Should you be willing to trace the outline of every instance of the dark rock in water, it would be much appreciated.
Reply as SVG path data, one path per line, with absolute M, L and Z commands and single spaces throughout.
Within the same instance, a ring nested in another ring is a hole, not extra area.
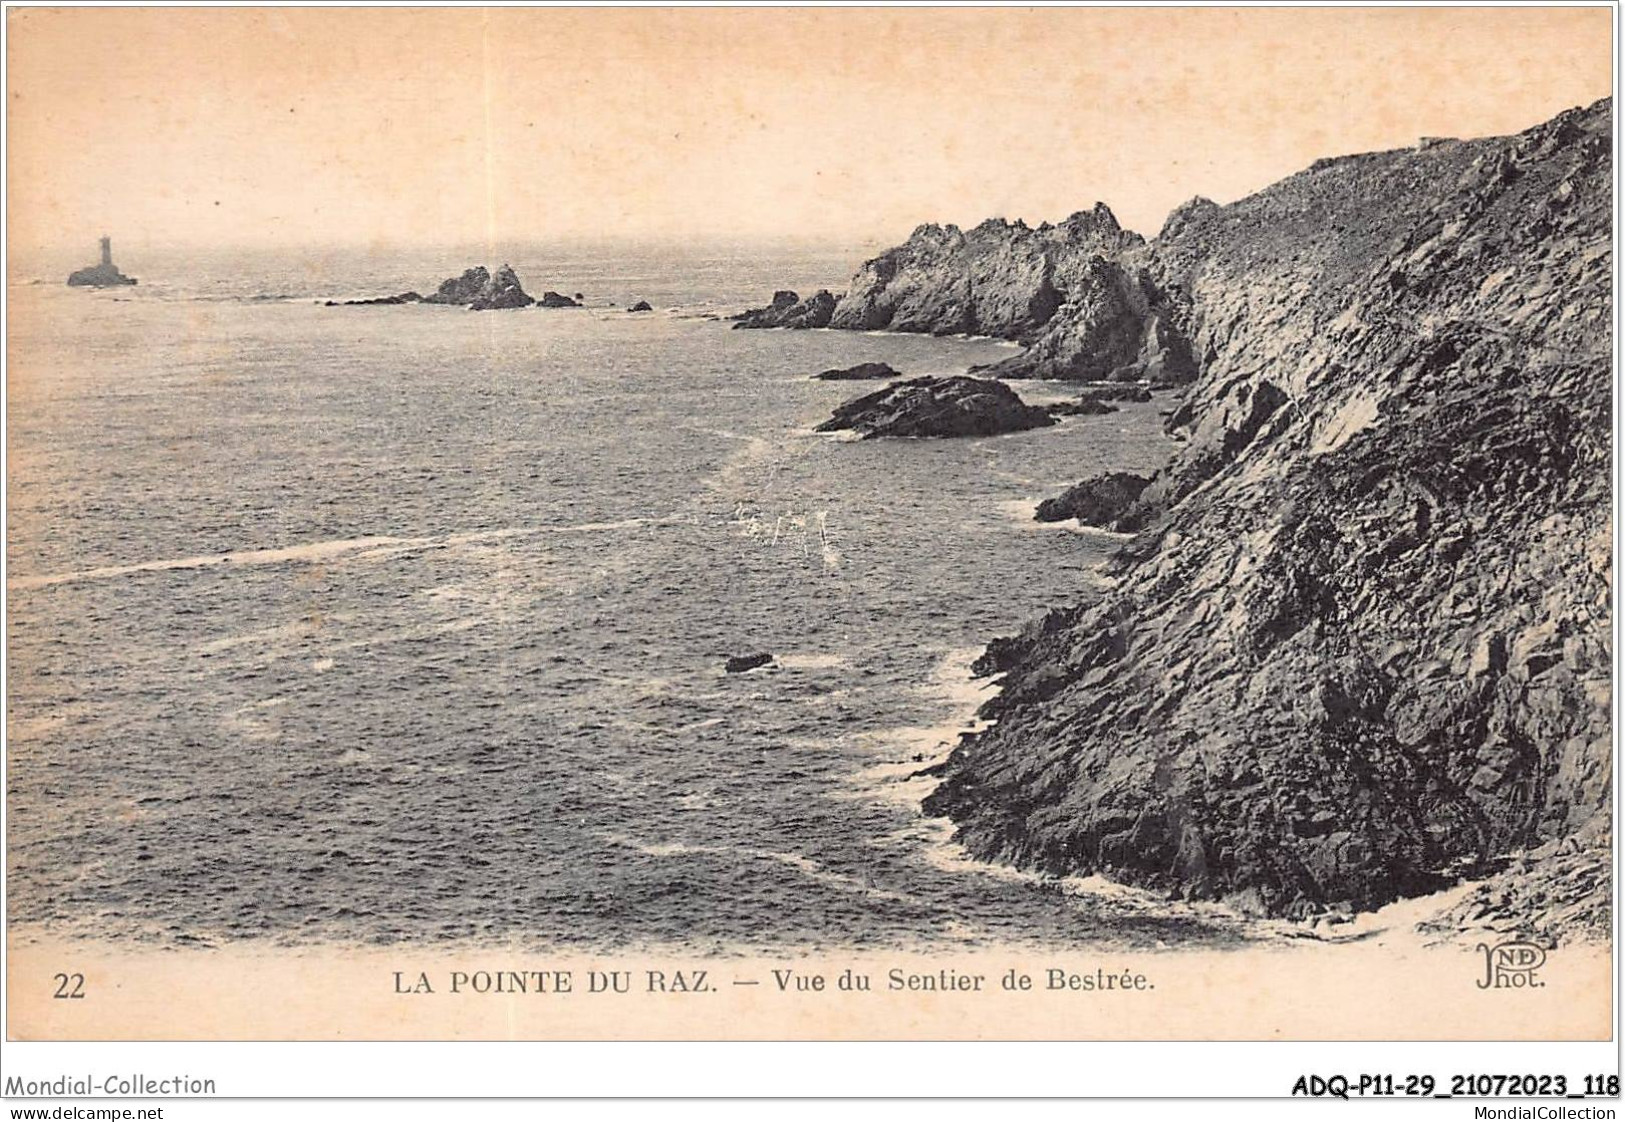
M 901 377 L 900 372 L 883 362 L 865 362 L 851 367 L 826 370 L 811 377 L 816 380 L 866 380 L 887 379 Z
M 994 435 L 1053 425 L 1055 420 L 1043 409 L 1026 405 L 1013 391 L 999 382 L 963 376 L 941 378 L 928 376 L 894 383 L 883 389 L 839 406 L 832 418 L 817 427 L 818 432 L 852 430 L 864 439 L 885 436 L 941 437 Z
M 584 300 L 584 296 L 581 292 L 574 293 L 574 299 L 579 306 Z
M 1607 869 L 1612 831 L 1613 496 L 1611 487 L 1613 206 L 1611 102 L 1603 101 L 1517 135 L 1345 157 L 1299 173 L 1232 204 L 1182 207 L 1141 260 L 1201 363 L 1168 427 L 1182 442 L 1124 518 L 1147 528 L 1109 563 L 1110 584 L 1084 603 L 1052 611 L 1015 639 L 991 645 L 978 670 L 1006 675 L 984 714 L 996 723 L 959 742 L 925 811 L 954 819 L 957 839 L 974 855 L 1058 874 L 1090 874 L 1280 915 L 1343 906 L 1359 911 L 1430 890 L 1493 857 L 1527 853 L 1528 869 L 1497 874 L 1488 898 L 1442 921 L 1455 928 L 1498 900 L 1554 941 L 1610 930 Z
M 774 656 L 768 653 L 757 653 L 740 656 L 733 656 L 727 659 L 725 669 L 727 673 L 742 673 L 774 662 Z
M 539 303 L 540 307 L 551 308 L 577 307 L 581 306 L 577 300 L 550 290 L 545 292 Z
M 504 264 L 489 280 L 480 293 L 469 305 L 472 310 L 516 309 L 531 306 L 536 301 L 524 291 L 517 275 L 508 265 Z
M 138 284 L 136 279 L 123 275 L 116 267 L 97 265 L 77 270 L 71 273 L 66 283 L 70 286 L 83 287 L 100 287 L 129 286 Z
M 781 290 L 775 293 L 772 303 L 766 308 L 752 310 L 733 317 L 735 329 L 756 328 L 819 328 L 828 326 L 836 304 L 836 297 L 824 289 L 803 301 L 793 291 Z
M 461 276 L 447 279 L 441 283 L 436 292 L 424 298 L 425 304 L 468 305 L 481 298 L 492 281 L 491 275 L 484 266 L 476 266 L 465 271 Z
M 1097 527 L 1108 527 L 1136 501 L 1150 482 L 1149 478 L 1126 472 L 1111 472 L 1088 479 L 1074 486 L 1058 497 L 1044 500 L 1037 508 L 1035 521 L 1052 522 L 1075 518 L 1080 524 Z
M 1058 416 L 1089 415 L 1103 415 L 1117 412 L 1119 407 L 1094 397 L 1086 396 L 1074 401 L 1053 403 L 1044 407 L 1051 415 Z
M 414 291 L 411 291 L 391 296 L 356 300 L 338 301 L 327 300 L 324 306 L 362 306 L 401 305 L 420 302 L 424 299 L 420 294 Z
M 422 302 L 430 304 L 465 305 L 474 310 L 517 309 L 532 306 L 536 301 L 525 292 L 517 275 L 509 265 L 504 264 L 493 276 L 484 266 L 476 266 L 467 270 L 458 277 L 449 278 L 441 284 L 435 293 L 423 298 Z
M 648 312 L 652 312 L 654 308 L 645 300 L 641 300 L 627 308 L 627 311 L 631 313 Z
M 98 264 L 77 270 L 71 273 L 66 283 L 70 286 L 83 287 L 100 287 L 133 286 L 138 283 L 136 279 L 122 274 L 113 263 L 111 255 L 110 238 L 104 235 L 100 240 L 100 260 Z
M 1080 387 L 1080 398 L 1101 401 L 1117 401 L 1139 403 L 1146 403 L 1152 400 L 1152 390 L 1147 386 L 1131 383 L 1091 383 Z

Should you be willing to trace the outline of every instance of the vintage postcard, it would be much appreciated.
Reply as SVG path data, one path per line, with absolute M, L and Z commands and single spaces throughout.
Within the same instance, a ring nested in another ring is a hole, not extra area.
M 1608 1041 L 1613 1031 L 1613 9 L 1596 8 L 8 8 L 7 17 L 5 1016 L 10 1041 L 542 1040 L 547 1041 Z M 1610 1094 L 1604 1073 L 1535 1068 L 1524 1094 Z M 212 1093 L 134 1077 L 127 1094 Z

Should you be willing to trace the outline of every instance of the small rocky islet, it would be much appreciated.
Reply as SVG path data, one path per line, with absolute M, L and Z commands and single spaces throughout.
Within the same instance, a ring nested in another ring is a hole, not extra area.
M 828 369 L 810 376 L 813 380 L 832 381 L 847 381 L 893 379 L 901 377 L 901 373 L 885 362 L 865 362 L 844 368 Z
M 829 420 L 817 426 L 817 432 L 852 431 L 860 440 L 881 437 L 936 437 L 989 436 L 1049 426 L 1056 422 L 1047 410 L 1025 404 L 1016 393 L 998 381 L 962 376 L 944 377 L 926 376 L 897 382 L 840 406 Z
M 560 308 L 581 307 L 583 298 L 579 293 L 572 297 L 548 289 L 539 301 L 528 294 L 516 272 L 510 265 L 504 264 L 493 273 L 483 265 L 471 267 L 458 276 L 447 278 L 427 297 L 413 290 L 390 296 L 339 301 L 325 300 L 325 306 L 388 306 L 418 303 L 437 305 L 463 306 L 475 311 L 516 309 L 531 307 Z
M 990 220 L 970 230 L 928 224 L 862 267 L 842 295 L 777 292 L 768 305 L 737 316 L 733 326 L 987 335 L 1022 343 L 1021 352 L 962 378 L 904 380 L 841 406 L 821 428 L 863 435 L 973 435 L 1171 390 L 1180 400 L 1164 412 L 1171 456 L 1152 478 L 1108 471 L 1042 504 L 1037 514 L 1136 534 L 1105 564 L 1106 581 L 986 649 L 974 672 L 1001 676 L 1000 692 L 980 710 L 993 724 L 959 740 L 924 804 L 974 856 L 1050 874 L 1096 875 L 1267 916 L 1362 911 L 1472 878 L 1472 891 L 1423 928 L 1511 933 L 1547 944 L 1609 937 L 1611 910 L 1611 447 L 1612 103 L 1607 99 L 1514 135 L 1331 158 L 1228 206 L 1198 198 L 1174 211 L 1153 240 L 1123 229 L 1103 203 L 1052 226 Z M 1080 397 L 1047 410 L 1027 405 L 997 378 L 1079 383 Z

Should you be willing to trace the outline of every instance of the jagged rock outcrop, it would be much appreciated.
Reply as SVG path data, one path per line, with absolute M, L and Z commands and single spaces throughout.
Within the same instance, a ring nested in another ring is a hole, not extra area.
M 69 286 L 82 287 L 102 287 L 133 286 L 138 283 L 137 279 L 122 274 L 112 261 L 109 237 L 103 236 L 100 240 L 100 259 L 98 263 L 72 272 L 66 282 Z
M 794 291 L 781 290 L 776 292 L 771 303 L 765 308 L 751 310 L 734 317 L 734 329 L 772 328 L 820 328 L 829 326 L 836 304 L 836 298 L 825 289 L 802 301 Z
M 919 437 L 985 436 L 1049 426 L 1055 422 L 1045 410 L 1024 404 L 1017 394 L 999 382 L 963 376 L 941 378 L 928 376 L 895 383 L 838 407 L 833 417 L 816 428 L 820 432 L 851 430 L 864 439 L 886 436 Z
M 517 309 L 532 306 L 536 301 L 524 291 L 517 275 L 508 265 L 504 264 L 489 280 L 469 306 L 473 310 Z
M 491 282 L 491 275 L 484 266 L 476 266 L 466 270 L 458 277 L 449 278 L 441 283 L 435 293 L 424 298 L 423 302 L 432 304 L 469 305 L 481 297 Z
M 954 819 L 959 839 L 977 856 L 1055 872 L 1092 873 L 1276 913 L 1299 914 L 1331 904 L 1368 909 L 1525 850 L 1541 878 L 1541 847 L 1562 839 L 1567 854 L 1607 852 L 1610 824 L 1611 556 L 1611 105 L 1605 101 L 1520 134 L 1329 160 L 1227 207 L 1200 200 L 1177 211 L 1145 256 L 1157 291 L 1181 294 L 1180 331 L 1200 360 L 1200 376 L 1168 423 L 1184 443 L 1124 518 L 1146 529 L 1110 564 L 1111 586 L 1095 600 L 1052 612 L 1016 639 L 993 643 L 977 669 L 1006 676 L 986 713 L 998 722 L 955 748 L 926 810 Z M 1582 933 L 1609 908 L 1605 884 L 1550 926 L 1546 938 Z
M 441 283 L 435 292 L 426 297 L 414 291 L 384 297 L 341 301 L 326 301 L 326 306 L 396 305 L 420 302 L 430 304 L 467 306 L 473 310 L 511 309 L 529 307 L 537 302 L 524 291 L 518 276 L 511 267 L 505 264 L 493 275 L 483 266 L 476 266 L 464 271 L 460 276 L 447 279 Z M 551 292 L 546 295 L 566 301 L 566 306 L 574 306 L 575 302 Z
M 845 329 L 989 335 L 1028 343 L 1024 352 L 985 369 L 999 377 L 1126 381 L 1148 380 L 1159 385 L 1181 384 L 1195 376 L 1195 362 L 1183 332 L 1184 307 L 1180 293 L 1167 291 L 1155 279 L 1144 238 L 1123 229 L 1104 203 L 1057 224 L 1030 228 L 1021 222 L 990 220 L 966 232 L 954 226 L 921 225 L 906 242 L 863 265 L 834 309 L 828 326 Z
M 1151 481 L 1146 477 L 1127 472 L 1108 472 L 1084 481 L 1070 488 L 1061 495 L 1041 502 L 1035 512 L 1035 520 L 1045 522 L 1064 521 L 1072 518 L 1084 525 L 1095 527 L 1110 527 L 1139 497 Z
M 883 362 L 864 362 L 851 367 L 826 370 L 811 376 L 815 380 L 829 380 L 833 381 L 890 379 L 901 377 L 900 372 Z

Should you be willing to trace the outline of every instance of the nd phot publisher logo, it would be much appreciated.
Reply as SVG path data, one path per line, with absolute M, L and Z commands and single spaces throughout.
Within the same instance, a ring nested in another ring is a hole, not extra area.
M 1537 973 L 1546 962 L 1547 952 L 1537 944 L 1520 940 L 1511 940 L 1492 945 L 1484 943 L 1477 944 L 1476 950 L 1483 955 L 1483 970 L 1476 984 L 1479 989 L 1531 989 L 1544 987 L 1545 983 L 1540 980 Z

